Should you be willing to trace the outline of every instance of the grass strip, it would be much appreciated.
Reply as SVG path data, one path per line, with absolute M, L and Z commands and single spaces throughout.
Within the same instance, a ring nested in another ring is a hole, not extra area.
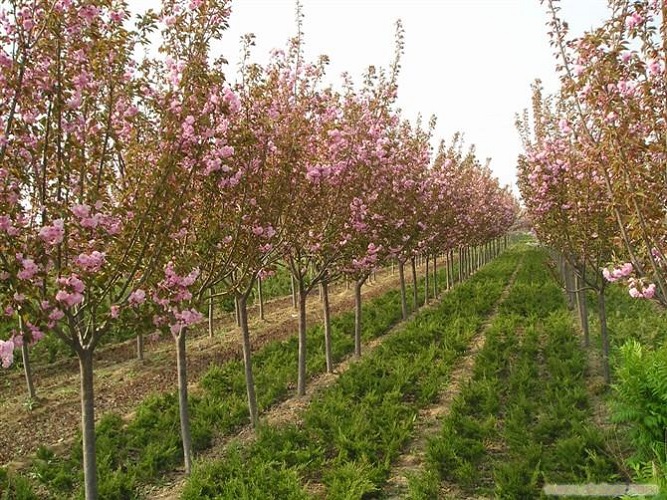
M 539 498 L 543 484 L 611 481 L 618 480 L 616 463 L 605 454 L 605 436 L 592 422 L 592 409 L 589 404 L 585 378 L 586 360 L 562 292 L 545 267 L 547 255 L 542 249 L 529 249 L 513 286 L 488 331 L 486 342 L 476 361 L 472 379 L 464 388 L 444 421 L 440 434 L 428 443 L 426 471 L 410 480 L 410 499 L 438 498 L 442 480 L 468 494 L 492 495 L 498 498 Z
M 187 482 L 183 495 L 184 499 L 272 499 L 309 499 L 316 484 L 325 488 L 321 493 L 329 499 L 365 497 L 379 491 L 389 474 L 391 465 L 411 435 L 419 408 L 426 406 L 436 398 L 442 385 L 447 381 L 454 360 L 464 352 L 469 342 L 499 298 L 519 259 L 519 251 L 509 251 L 446 295 L 437 307 L 422 311 L 370 354 L 351 366 L 334 384 L 317 395 L 302 415 L 302 423 L 278 427 L 264 426 L 255 441 L 245 446 L 238 444 L 230 447 L 223 459 L 199 464 Z

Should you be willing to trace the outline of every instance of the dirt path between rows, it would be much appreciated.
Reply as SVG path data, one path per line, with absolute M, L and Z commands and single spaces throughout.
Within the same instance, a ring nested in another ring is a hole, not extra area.
M 471 378 L 476 357 L 485 345 L 486 333 L 498 313 L 500 306 L 507 297 L 514 283 L 522 263 L 519 263 L 491 312 L 479 330 L 471 340 L 465 355 L 457 361 L 457 365 L 451 373 L 450 380 L 434 404 L 420 410 L 413 434 L 417 436 L 407 446 L 404 452 L 393 466 L 384 489 L 387 499 L 402 499 L 408 496 L 408 478 L 417 474 L 422 470 L 429 439 L 439 433 L 443 419 L 447 417 L 450 412 L 453 403 L 460 393 L 465 383 Z M 442 483 L 440 491 L 441 496 L 445 498 L 454 498 L 460 500 L 467 500 L 479 497 L 470 497 L 451 484 Z
M 78 368 L 75 360 L 66 360 L 54 366 L 35 367 L 35 378 L 40 404 L 31 410 L 26 406 L 21 375 L 12 373 L 4 380 L 0 392 L 0 411 L 4 417 L 0 421 L 0 464 L 5 464 L 14 469 L 23 467 L 25 458 L 33 454 L 39 446 L 45 445 L 61 449 L 69 445 L 79 427 L 80 418 Z M 176 385 L 175 350 L 169 337 L 146 345 L 145 359 L 142 363 L 135 359 L 134 340 L 99 350 L 95 368 L 96 414 L 98 418 L 111 411 L 125 415 L 130 414 L 139 402 L 152 394 L 173 391 Z M 216 333 L 212 339 L 208 337 L 205 327 L 193 332 L 188 341 L 188 370 L 190 384 L 195 385 L 201 376 L 212 366 L 233 359 L 241 359 L 241 343 L 232 314 L 217 320 Z M 257 351 L 270 342 L 286 339 L 296 334 L 298 322 L 296 311 L 292 307 L 291 296 L 270 301 L 266 306 L 266 320 L 253 319 L 250 324 L 253 350 Z M 365 302 L 398 287 L 398 277 L 386 270 L 377 274 L 375 281 L 363 287 L 362 294 Z M 353 291 L 341 285 L 332 288 L 330 300 L 332 315 L 337 315 L 352 309 L 354 304 Z M 321 304 L 315 292 L 307 303 L 309 324 L 314 325 L 322 321 Z

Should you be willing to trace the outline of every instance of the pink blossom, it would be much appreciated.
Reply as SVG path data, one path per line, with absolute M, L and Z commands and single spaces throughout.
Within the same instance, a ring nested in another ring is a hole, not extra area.
M 223 158 L 228 158 L 234 155 L 235 149 L 231 146 L 223 146 L 220 150 L 220 156 Z
M 632 263 L 625 263 L 621 266 L 620 271 L 622 276 L 625 277 L 629 276 L 633 271 L 633 267 Z
M 644 296 L 643 295 L 638 289 L 633 286 L 629 288 L 629 295 L 634 298 L 641 298 Z
M 81 303 L 83 300 L 83 295 L 79 293 L 75 292 L 70 293 L 64 290 L 59 290 L 56 294 L 55 299 L 59 302 L 63 303 L 68 308 Z
M 51 226 L 45 226 L 40 229 L 39 233 L 39 237 L 46 243 L 53 246 L 60 244 L 63 240 L 64 236 L 64 221 L 61 219 L 56 219 Z
M 632 30 L 636 28 L 637 26 L 643 22 L 643 18 L 638 12 L 634 12 L 631 16 L 627 17 L 625 21 L 625 24 L 628 30 Z
M 79 218 L 89 217 L 91 209 L 90 205 L 84 204 L 75 204 L 70 209 L 73 214 Z
M 116 319 L 114 318 L 118 318 L 120 311 L 120 307 L 117 305 L 113 305 L 110 309 L 110 317 Z
M 83 300 L 83 292 L 85 289 L 85 284 L 75 275 L 73 275 L 68 278 L 61 278 L 57 280 L 58 285 L 66 289 L 60 289 L 56 294 L 55 299 L 67 307 L 71 307 L 75 305 L 80 304 Z
M 662 66 L 660 61 L 656 59 L 652 60 L 648 63 L 648 68 L 649 74 L 654 75 L 658 75 L 663 72 L 662 71 Z
M 15 229 L 12 222 L 11 218 L 7 215 L 0 215 L 0 231 L 3 231 L 10 235 L 13 235 L 10 233 L 15 233 Z
M 564 118 L 559 121 L 559 127 L 562 133 L 565 134 L 569 134 L 572 130 L 567 119 Z
M 78 256 L 75 261 L 76 265 L 78 266 L 86 272 L 98 272 L 101 268 L 104 263 L 105 259 L 105 254 L 98 251 L 94 251 L 89 254 L 82 253 Z
M 84 217 L 80 219 L 80 223 L 82 227 L 90 229 L 96 228 L 100 223 L 102 218 L 101 214 L 97 213 L 90 217 Z
M 14 357 L 13 354 L 15 346 L 13 340 L 9 339 L 8 341 L 4 341 L 0 340 L 0 360 L 2 368 L 9 368 L 13 362 Z
M 29 331 L 30 331 L 31 345 L 35 344 L 37 342 L 43 338 L 44 338 L 44 334 L 38 327 L 34 325 L 29 322 L 26 322 L 26 325 Z
M 17 275 L 20 280 L 31 280 L 38 271 L 39 269 L 35 263 L 33 259 L 23 259 L 21 263 L 23 270 L 19 271 Z
M 131 306 L 136 306 L 141 304 L 144 303 L 146 297 L 146 293 L 145 291 L 141 289 L 137 289 L 130 294 L 128 301 Z
M 224 91 L 224 100 L 229 106 L 231 113 L 237 113 L 240 109 L 241 105 L 240 101 L 238 97 L 230 87 L 226 87 Z
M 49 319 L 53 322 L 54 322 L 58 321 L 64 317 L 64 313 L 62 310 L 58 309 L 54 309 L 50 312 L 49 317 Z
M 650 299 L 654 297 L 656 286 L 655 284 L 651 283 L 644 289 L 643 294 L 644 298 Z
M 611 273 L 608 268 L 603 268 L 602 272 L 603 276 L 608 282 L 612 282 L 616 281 L 616 279 Z
M 14 343 L 15 350 L 16 348 L 20 348 L 23 346 L 23 342 L 24 340 L 23 335 L 19 335 L 13 334 L 11 338 Z

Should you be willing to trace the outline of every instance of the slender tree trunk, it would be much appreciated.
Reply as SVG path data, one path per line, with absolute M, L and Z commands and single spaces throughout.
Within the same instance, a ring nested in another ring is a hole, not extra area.
M 333 373 L 334 366 L 333 362 L 332 345 L 331 319 L 329 298 L 328 283 L 325 279 L 320 285 L 321 289 L 322 303 L 323 307 L 324 325 L 325 354 L 326 366 L 327 373 Z
M 238 306 L 238 304 L 236 300 L 234 302 L 235 318 L 237 327 L 240 327 L 240 316 Z
M 424 286 L 425 284 L 424 293 L 424 305 L 428 305 L 429 295 L 430 278 L 429 259 L 430 261 L 429 256 L 427 253 L 425 260 L 425 281 Z
M 94 387 L 93 356 L 93 352 L 82 347 L 78 347 L 77 352 L 79 363 L 81 387 L 81 406 L 83 453 L 84 485 L 86 500 L 94 500 L 98 499 L 95 430 Z
M 257 284 L 258 290 L 259 312 L 260 320 L 265 320 L 264 300 L 263 291 L 263 281 L 261 277 L 258 277 Z
M 307 370 L 306 361 L 306 307 L 307 293 L 303 282 L 298 282 L 298 312 L 299 316 L 298 331 L 298 374 L 297 391 L 299 396 L 302 396 L 306 394 L 306 368 Z
M 606 314 L 605 295 L 605 287 L 603 283 L 598 290 L 598 303 L 599 311 L 600 329 L 602 345 L 602 355 L 603 375 L 605 381 L 608 385 L 611 381 L 609 358 L 610 347 L 608 334 Z
M 437 253 L 436 251 L 433 255 L 433 294 L 435 300 L 436 298 L 437 301 L 438 295 L 438 276 L 437 257 Z
M 137 360 L 142 361 L 144 360 L 144 337 L 143 332 L 139 331 L 137 334 L 136 339 L 136 348 Z
M 355 327 L 354 331 L 355 345 L 355 357 L 361 357 L 361 340 L 362 318 L 362 305 L 361 288 L 365 280 L 366 279 L 360 279 L 355 281 Z M 402 263 L 398 265 L 402 268 Z
M 23 341 L 21 347 L 22 356 L 24 372 L 28 392 L 29 400 L 35 400 L 36 396 L 30 360 L 28 343 L 26 340 L 25 341 L 23 319 L 20 312 L 18 318 L 19 331 L 22 336 Z
M 291 276 L 291 281 L 292 300 L 292 304 L 294 309 L 298 309 L 298 292 L 295 279 L 294 276 Z
M 453 274 L 451 271 L 451 254 L 448 250 L 448 252 L 445 252 L 446 282 L 446 290 L 450 290 L 452 286 Z
M 176 344 L 179 405 L 180 424 L 184 459 L 185 474 L 189 475 L 192 468 L 192 444 L 188 400 L 186 346 L 186 341 L 187 327 L 182 327 L 177 335 L 174 336 Z
M 417 311 L 419 307 L 418 292 L 418 280 L 416 268 L 416 261 L 415 257 L 411 257 L 411 262 L 412 277 L 413 285 L 413 311 Z
M 210 298 L 209 296 L 208 305 L 208 330 L 209 338 L 213 338 L 213 313 L 214 309 L 213 304 L 213 295 L 212 297 L 213 292 L 212 292 Z
M 565 284 L 565 290 L 567 293 L 567 305 L 570 310 L 574 309 L 574 304 L 575 300 L 574 295 L 574 288 L 572 268 L 568 262 L 567 259 L 563 259 L 563 274 L 564 278 L 563 281 Z
M 458 257 L 458 273 L 459 283 L 463 281 L 463 276 L 464 262 L 463 251 L 462 247 L 459 247 Z
M 407 304 L 406 291 L 406 286 L 404 272 L 404 263 L 399 258 L 398 263 L 398 269 L 400 286 L 401 298 L 401 304 L 402 316 L 403 320 L 406 320 L 408 316 Z
M 582 282 L 578 274 L 575 273 L 575 282 L 577 302 L 580 322 L 584 338 L 583 337 L 585 347 L 589 347 L 590 343 L 588 317 L 587 307 L 585 291 L 581 289 L 582 287 Z
M 257 428 L 258 422 L 258 408 L 252 366 L 252 352 L 250 340 L 250 335 L 248 323 L 247 304 L 247 296 L 242 295 L 237 298 L 240 320 L 240 327 L 242 339 L 243 351 L 244 369 L 247 393 L 250 420 L 253 428 Z

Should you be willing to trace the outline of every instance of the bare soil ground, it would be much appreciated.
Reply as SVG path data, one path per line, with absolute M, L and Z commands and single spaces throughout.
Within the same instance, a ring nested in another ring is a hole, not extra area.
M 31 409 L 26 403 L 22 374 L 15 372 L 3 375 L 0 385 L 0 411 L 4 417 L 0 421 L 0 462 L 14 469 L 23 467 L 23 461 L 42 445 L 63 449 L 70 444 L 79 427 L 80 417 L 78 366 L 75 359 L 67 359 L 54 364 L 34 367 L 34 377 L 40 402 Z M 151 394 L 173 391 L 176 384 L 175 351 L 171 337 L 145 344 L 145 361 L 136 360 L 134 340 L 106 347 L 97 352 L 95 364 L 95 385 L 97 418 L 108 412 L 114 412 L 129 416 L 139 402 Z M 188 372 L 191 385 L 196 386 L 198 380 L 211 366 L 241 357 L 241 343 L 233 315 L 226 315 L 216 320 L 216 334 L 210 339 L 205 328 L 194 330 L 188 340 Z M 271 342 L 288 338 L 296 334 L 298 319 L 289 296 L 266 303 L 266 320 L 260 321 L 257 313 L 250 323 L 253 350 L 257 350 Z M 387 270 L 377 274 L 376 280 L 362 289 L 364 300 L 372 299 L 398 287 L 398 277 Z M 352 309 L 354 304 L 353 291 L 342 285 L 332 287 L 330 301 L 332 314 L 336 315 Z M 311 325 L 322 321 L 321 304 L 315 292 L 308 300 L 308 321 Z

